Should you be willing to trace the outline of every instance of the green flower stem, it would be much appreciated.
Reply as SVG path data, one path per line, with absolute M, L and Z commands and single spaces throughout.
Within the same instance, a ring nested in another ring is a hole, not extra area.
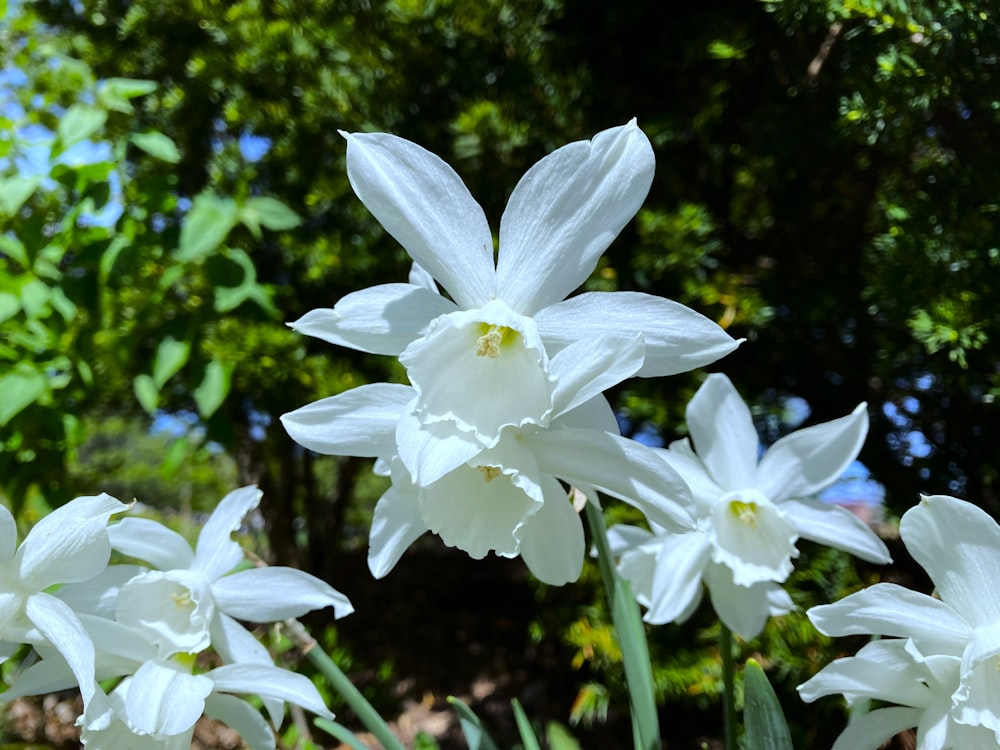
M 347 677 L 297 620 L 285 620 L 286 632 L 290 638 L 305 654 L 311 663 L 326 677 L 332 688 L 340 694 L 368 730 L 373 734 L 386 750 L 405 750 L 404 746 L 392 732 L 383 719 Z
M 599 565 L 612 613 L 614 625 L 622 652 L 626 678 L 629 690 L 636 750 L 658 750 L 661 746 L 651 666 L 644 625 L 641 620 L 638 605 L 631 593 L 628 583 L 617 575 L 611 551 L 607 539 L 606 527 L 602 512 L 595 504 L 588 502 L 585 507 L 586 516 L 598 554 Z
M 734 663 L 732 653 L 733 640 L 731 631 L 725 624 L 720 621 L 720 648 L 722 661 L 723 687 L 724 750 L 735 750 L 736 742 L 735 676 Z

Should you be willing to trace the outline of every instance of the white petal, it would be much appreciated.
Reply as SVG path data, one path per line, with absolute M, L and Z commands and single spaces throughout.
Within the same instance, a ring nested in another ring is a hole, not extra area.
M 12 560 L 15 554 L 17 545 L 17 529 L 16 522 L 9 510 L 4 506 L 0 504 L 0 565 L 5 564 Z
M 333 309 L 325 308 L 312 310 L 289 325 L 297 332 L 318 338 L 333 344 L 375 354 L 398 355 L 415 339 L 421 336 L 434 318 L 454 311 L 458 308 L 453 302 L 430 290 L 410 284 L 390 283 L 371 287 L 351 293 L 339 300 Z
M 782 438 L 769 448 L 761 460 L 759 470 L 760 481 L 758 488 L 777 502 L 789 498 L 813 495 L 833 483 L 857 456 L 863 444 L 868 428 L 867 406 L 862 402 L 850 415 L 794 432 Z
M 130 683 L 126 700 L 126 712 L 128 720 L 135 728 L 143 732 L 176 735 L 186 731 L 194 725 L 204 710 L 204 700 L 212 690 L 212 680 L 205 676 L 187 674 L 179 671 L 179 667 L 169 662 L 151 661 L 140 667 Z
M 710 536 L 714 547 L 712 559 L 732 569 L 735 585 L 747 586 L 764 581 L 783 582 L 793 569 L 791 559 L 799 555 L 795 545 L 797 534 L 795 525 L 766 497 L 753 489 L 726 494 L 719 502 L 713 515 Z
M 95 649 L 90 638 L 77 615 L 67 605 L 57 598 L 49 594 L 37 593 L 28 598 L 25 609 L 26 617 L 52 645 L 67 663 L 77 681 L 85 706 L 93 695 L 96 687 L 95 678 Z
M 461 430 L 472 433 L 486 448 L 495 445 L 503 428 L 510 426 L 517 428 L 530 424 L 546 427 L 553 411 L 554 377 L 548 373 L 548 359 L 533 320 L 515 313 L 498 299 L 479 309 L 458 312 L 436 319 L 429 328 L 427 335 L 413 342 L 399 357 L 418 396 L 416 409 L 422 423 L 452 422 Z
M 746 640 L 754 639 L 763 629 L 770 614 L 769 592 L 778 585 L 769 581 L 763 581 L 750 586 L 739 586 L 734 583 L 731 570 L 727 566 L 711 563 L 705 567 L 704 580 L 709 589 L 712 604 L 721 621 L 733 632 Z
M 609 433 L 582 429 L 554 429 L 527 436 L 523 441 L 533 452 L 541 470 L 574 485 L 588 485 L 631 504 L 643 511 L 651 521 L 673 531 L 681 532 L 693 529 L 690 492 L 686 485 L 652 450 L 636 442 Z
M 276 746 L 274 734 L 267 722 L 256 709 L 242 699 L 229 695 L 214 693 L 205 698 L 205 715 L 222 722 L 237 732 L 251 750 L 274 750 Z
M 121 588 L 117 601 L 117 620 L 124 625 L 142 631 L 157 647 L 162 658 L 179 653 L 198 653 L 210 645 L 210 624 L 215 615 L 216 609 L 209 583 L 199 572 L 183 570 L 168 571 L 150 571 L 132 579 Z
M 434 278 L 427 271 L 417 263 L 413 262 L 408 276 L 408 280 L 410 284 L 426 289 L 436 294 L 441 295 Z
M 103 492 L 101 495 L 79 497 L 56 509 L 41 519 L 30 531 L 15 555 L 15 566 L 19 571 L 22 584 L 27 588 L 39 591 L 57 583 L 68 583 L 86 580 L 98 574 L 108 563 L 111 549 L 106 526 L 111 515 L 125 511 L 129 507 Z
M 607 539 L 610 550 L 613 556 L 618 557 L 635 548 L 644 545 L 653 540 L 653 533 L 641 527 L 621 524 L 617 524 L 607 529 Z M 596 555 L 596 550 L 592 552 L 592 556 Z M 655 550 L 651 553 L 655 557 Z
M 151 519 L 128 517 L 108 527 L 112 548 L 125 555 L 143 561 L 160 570 L 168 570 L 176 568 L 189 568 L 193 561 L 194 554 L 189 543 L 178 533 Z
M 294 703 L 321 717 L 332 719 L 333 715 L 327 708 L 312 682 L 306 677 L 278 667 L 252 664 L 236 664 L 219 667 L 208 673 L 217 690 L 223 692 L 250 693 Z
M 473 458 L 483 451 L 483 446 L 472 433 L 462 431 L 450 422 L 423 424 L 409 406 L 399 420 L 396 429 L 396 441 L 400 459 L 416 485 L 422 486 L 429 485 Z
M 231 535 L 240 528 L 247 513 L 257 507 L 263 494 L 256 486 L 250 485 L 230 492 L 221 500 L 203 527 L 196 546 L 194 566 L 198 568 L 208 580 L 213 580 L 229 572 L 239 564 L 244 558 L 242 549 L 238 543 L 232 540 Z
M 677 620 L 690 610 L 692 602 L 701 597 L 702 585 L 702 575 L 710 559 L 711 545 L 705 534 L 697 532 L 686 534 L 661 536 L 662 543 L 657 554 L 650 609 L 642 619 L 653 624 L 661 624 Z
M 962 658 L 961 686 L 956 696 L 963 696 L 953 711 L 956 721 L 964 725 L 986 727 L 1000 737 L 1000 714 L 995 697 L 1000 694 L 1000 669 L 997 668 L 1000 663 L 1000 623 L 994 623 L 987 626 L 976 628 Z
M 461 307 L 477 307 L 493 297 L 495 292 L 492 236 L 484 213 L 454 170 L 438 157 L 417 145 L 398 137 L 384 133 L 362 134 L 343 134 L 348 141 L 347 158 L 348 177 L 357 195 L 388 232 L 406 249 L 410 256 L 444 286 Z
M 581 572 L 585 550 L 583 526 L 579 516 L 560 484 L 549 475 L 541 478 L 544 502 L 538 512 L 528 518 L 520 531 L 520 555 L 535 577 L 545 583 L 558 586 L 578 580 Z
M 220 612 L 213 621 L 210 628 L 212 645 L 226 663 L 252 663 L 272 665 L 273 659 L 267 650 L 256 637 L 235 620 L 224 613 Z
M 677 302 L 639 292 L 586 292 L 540 310 L 534 316 L 550 355 L 575 342 L 604 336 L 627 337 L 642 334 L 645 344 L 644 363 L 636 374 L 641 377 L 665 376 L 689 371 L 716 361 L 736 349 L 743 340 L 735 340 L 719 326 L 708 318 Z
M 960 654 L 971 632 L 969 625 L 949 604 L 898 585 L 889 583 L 877 583 L 829 605 L 821 605 L 810 609 L 807 614 L 818 630 L 826 635 L 837 636 L 861 634 L 873 634 L 911 638 L 918 643 L 924 653 L 945 653 Z
M 671 443 L 668 449 L 656 449 L 657 455 L 663 460 L 680 476 L 690 489 L 694 502 L 697 517 L 701 519 L 709 519 L 713 514 L 718 503 L 727 492 L 710 475 L 706 466 L 693 450 L 689 440 L 685 438 Z
M 917 726 L 921 717 L 920 709 L 897 707 L 887 707 L 878 709 L 858 717 L 849 724 L 837 739 L 832 750 L 878 750 L 886 742 L 897 734 L 909 728 Z
M 844 550 L 865 560 L 880 564 L 892 562 L 887 548 L 870 527 L 845 508 L 816 500 L 790 499 L 779 503 L 778 507 L 794 522 L 800 536 L 822 544 Z
M 757 486 L 757 460 L 759 440 L 749 409 L 726 375 L 715 373 L 709 375 L 687 406 L 686 414 L 688 427 L 695 450 L 711 476 L 724 490 L 735 491 Z
M 911 555 L 928 573 L 942 600 L 948 603 L 973 625 L 986 625 L 1000 621 L 1000 598 L 997 594 L 998 574 L 1000 570 L 1000 527 L 989 514 L 972 504 L 946 496 L 924 496 L 919 504 L 905 513 L 900 524 L 900 533 Z
M 407 548 L 419 537 L 425 533 L 427 529 L 421 517 L 416 488 L 410 487 L 408 492 L 394 485 L 383 494 L 375 506 L 369 540 L 368 563 L 371 574 L 377 579 L 384 577 L 391 571 Z
M 550 427 L 558 426 L 567 428 L 586 429 L 593 429 L 619 435 L 620 431 L 614 411 L 606 398 L 602 395 L 598 395 L 568 411 L 561 414 L 555 419 Z
M 109 565 L 102 573 L 86 581 L 66 585 L 59 588 L 55 595 L 79 614 L 93 615 L 111 620 L 115 618 L 119 589 L 137 575 L 146 572 L 146 568 L 136 565 Z
M 641 206 L 652 181 L 655 161 L 649 141 L 633 120 L 629 124 L 600 132 L 589 142 L 582 141 L 569 144 L 548 155 L 529 169 L 514 190 L 502 217 L 497 272 L 497 296 L 523 314 L 530 314 L 565 297 L 587 279 L 601 255 Z
M 644 345 L 641 335 L 630 338 L 596 337 L 579 341 L 562 350 L 552 358 L 549 364 L 549 373 L 557 380 L 553 396 L 554 415 L 558 416 L 584 403 L 635 374 L 642 363 L 644 355 Z
M 376 383 L 357 387 L 334 396 L 322 399 L 280 416 L 282 424 L 294 441 L 309 449 L 325 455 L 341 455 L 363 457 L 376 457 L 392 455 L 395 451 L 395 437 L 396 425 L 416 394 L 412 388 L 400 384 Z
M 351 614 L 354 610 L 347 597 L 316 577 L 302 571 L 286 567 L 268 567 L 247 569 L 218 579 L 212 584 L 212 592 L 219 609 L 234 618 L 251 622 L 268 623 L 301 616 L 308 612 L 328 607 L 333 607 L 336 619 Z
M 513 483 L 510 473 L 494 473 L 494 469 L 505 470 L 488 464 L 478 468 L 463 465 L 420 491 L 419 504 L 423 520 L 429 530 L 441 536 L 445 544 L 462 549 L 475 559 L 481 559 L 490 551 L 505 557 L 515 557 L 519 551 L 518 531 L 528 516 L 536 512 L 542 504 L 541 499 L 534 499 Z

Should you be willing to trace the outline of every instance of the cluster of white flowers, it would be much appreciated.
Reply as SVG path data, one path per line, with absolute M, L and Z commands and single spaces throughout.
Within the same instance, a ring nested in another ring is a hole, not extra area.
M 300 571 L 281 567 L 235 570 L 245 557 L 231 536 L 260 501 L 261 492 L 246 486 L 225 496 L 206 523 L 193 551 L 182 536 L 154 521 L 130 516 L 108 526 L 109 518 L 129 508 L 106 494 L 75 499 L 41 519 L 18 547 L 16 524 L 9 511 L 0 506 L 0 660 L 6 660 L 26 643 L 42 658 L 17 674 L 0 701 L 79 686 L 83 698 L 82 743 L 93 747 L 156 750 L 189 748 L 196 720 L 204 713 L 235 727 L 253 750 L 275 748 L 274 732 L 256 709 L 231 693 L 260 695 L 275 725 L 282 720 L 286 700 L 332 719 L 314 685 L 304 676 L 276 667 L 266 649 L 236 620 L 258 623 L 278 621 L 331 605 L 339 618 L 353 611 L 347 599 L 324 582 Z M 223 665 L 199 674 L 192 674 L 197 657 L 211 647 Z M 149 565 L 110 563 L 112 550 Z M 107 679 L 119 680 L 109 694 L 97 683 Z

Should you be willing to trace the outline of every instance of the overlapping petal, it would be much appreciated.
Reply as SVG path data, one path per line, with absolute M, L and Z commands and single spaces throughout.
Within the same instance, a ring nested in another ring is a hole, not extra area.
M 700 600 L 702 593 L 702 576 L 711 556 L 711 545 L 705 534 L 698 532 L 675 535 L 665 535 L 651 559 L 647 558 L 652 570 L 652 587 L 649 608 L 643 619 L 653 624 L 681 621 L 685 614 L 691 613 L 693 603 Z M 621 573 L 627 577 L 630 568 L 629 554 L 622 558 Z
M 422 518 L 415 488 L 410 492 L 404 492 L 394 484 L 380 498 L 375 507 L 369 539 L 368 563 L 370 571 L 376 579 L 381 578 L 388 574 L 413 542 L 428 530 Z
M 209 581 L 214 580 L 231 571 L 244 559 L 243 551 L 239 544 L 232 539 L 232 534 L 240 528 L 247 513 L 258 506 L 263 493 L 255 486 L 250 485 L 230 492 L 221 500 L 201 530 L 195 549 L 194 568 L 198 569 Z
M 709 376 L 689 402 L 686 412 L 687 424 L 697 455 L 704 464 L 712 478 L 726 491 L 735 491 L 757 486 L 757 463 L 759 440 L 749 409 L 727 377 L 716 373 Z
M 870 527 L 844 507 L 810 499 L 791 499 L 781 502 L 779 506 L 784 514 L 794 522 L 799 536 L 825 545 L 844 550 L 862 559 L 879 564 L 885 564 L 891 561 L 888 549 L 882 540 L 872 533 Z
M 274 622 L 301 616 L 308 612 L 329 606 L 334 609 L 335 617 L 340 618 L 351 614 L 354 610 L 347 597 L 334 589 L 330 585 L 310 574 L 289 567 L 269 567 L 244 570 L 222 577 L 213 583 L 212 592 L 218 607 L 231 617 L 250 622 Z M 268 592 L 266 596 L 261 597 L 261 592 Z
M 541 481 L 544 501 L 540 508 L 526 519 L 519 532 L 521 557 L 536 578 L 545 583 L 560 586 L 578 579 L 581 573 L 585 549 L 583 525 L 561 485 L 552 476 L 542 476 Z
M 148 563 L 157 569 L 188 568 L 193 563 L 194 553 L 186 539 L 176 532 L 151 519 L 127 517 L 107 528 L 112 548 L 125 555 Z

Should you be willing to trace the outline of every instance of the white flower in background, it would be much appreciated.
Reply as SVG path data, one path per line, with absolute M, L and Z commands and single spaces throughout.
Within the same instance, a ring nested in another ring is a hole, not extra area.
M 85 581 L 99 575 L 108 564 L 111 552 L 107 524 L 111 515 L 125 511 L 128 506 L 105 494 L 77 498 L 51 512 L 37 523 L 18 547 L 16 523 L 10 512 L 0 505 L 0 640 L 11 644 L 25 642 L 44 647 L 49 644 L 65 660 L 81 691 L 85 705 L 95 692 L 95 654 L 93 644 L 73 608 L 45 590 L 59 584 Z
M 710 375 L 687 406 L 687 421 L 691 439 L 674 442 L 668 449 L 657 451 L 667 466 L 681 476 L 693 494 L 698 529 L 686 534 L 666 533 L 654 518 L 649 518 L 651 531 L 629 526 L 614 526 L 609 533 L 613 550 L 621 556 L 619 571 L 629 581 L 638 600 L 649 609 L 643 619 L 656 624 L 687 619 L 701 601 L 703 581 L 719 618 L 734 632 L 748 639 L 758 635 L 770 614 L 784 614 L 794 607 L 781 585 L 793 568 L 791 560 L 799 554 L 794 544 L 800 537 L 845 550 L 871 562 L 885 563 L 890 560 L 887 548 L 865 524 L 845 509 L 810 498 L 835 481 L 860 452 L 869 424 L 864 403 L 846 417 L 795 432 L 777 441 L 759 460 L 759 440 L 749 409 L 724 374 Z
M 554 367 L 552 359 L 571 345 L 588 360 L 590 352 L 616 347 L 616 340 L 642 338 L 645 352 L 636 374 L 656 377 L 686 371 L 714 361 L 739 345 L 711 320 L 677 303 L 642 293 L 586 293 L 564 301 L 593 271 L 601 255 L 636 212 L 650 188 L 655 162 L 649 141 L 634 121 L 560 148 L 533 166 L 515 187 L 500 223 L 498 256 L 494 263 L 493 238 L 485 216 L 457 174 L 441 159 L 413 143 L 389 134 L 346 134 L 348 175 L 358 197 L 423 270 L 410 284 L 384 284 L 350 294 L 331 309 L 313 310 L 291 325 L 299 332 L 366 352 L 399 355 L 417 395 L 413 408 L 421 425 L 435 428 L 436 436 L 472 443 L 455 467 L 482 449 L 496 447 L 505 428 L 547 427 L 556 414 L 556 394 L 569 366 Z M 611 359 L 608 386 L 636 373 L 618 369 Z M 408 467 L 419 485 L 427 484 L 424 465 Z M 438 294 L 427 274 L 443 286 L 452 299 Z
M 856 656 L 836 660 L 798 688 L 803 699 L 810 702 L 827 695 L 842 693 L 849 704 L 871 699 L 898 705 L 877 709 L 852 721 L 835 743 L 834 750 L 873 750 L 899 732 L 916 726 L 919 750 L 993 750 L 1000 745 L 1000 612 L 1000 528 L 990 515 L 972 504 L 946 496 L 924 496 L 919 504 L 903 515 L 899 533 L 914 560 L 924 568 L 936 588 L 935 598 L 893 584 L 879 583 L 832 604 L 811 608 L 807 614 L 820 632 L 833 636 L 868 634 L 893 637 L 868 644 Z
M 415 390 L 404 385 L 372 384 L 317 402 L 281 417 L 285 428 L 297 442 L 320 453 L 379 458 L 379 472 L 391 476 L 393 484 L 375 506 L 369 549 L 369 568 L 377 578 L 388 573 L 409 545 L 428 530 L 439 535 L 446 544 L 461 548 L 477 559 L 492 551 L 503 557 L 521 556 L 536 577 L 556 586 L 579 578 L 585 549 L 582 523 L 559 480 L 578 487 L 594 488 L 639 506 L 665 528 L 678 532 L 693 528 L 687 487 L 649 448 L 611 433 L 616 429 L 614 414 L 600 393 L 599 380 L 580 387 L 556 391 L 554 415 L 550 428 L 507 429 L 496 446 L 465 454 L 456 466 L 451 459 L 452 440 L 438 438 L 421 428 L 412 409 Z M 400 456 L 424 455 L 424 486 L 414 483 Z M 623 359 L 637 366 L 643 356 L 637 341 Z M 587 399 L 578 405 L 573 398 L 582 396 Z

